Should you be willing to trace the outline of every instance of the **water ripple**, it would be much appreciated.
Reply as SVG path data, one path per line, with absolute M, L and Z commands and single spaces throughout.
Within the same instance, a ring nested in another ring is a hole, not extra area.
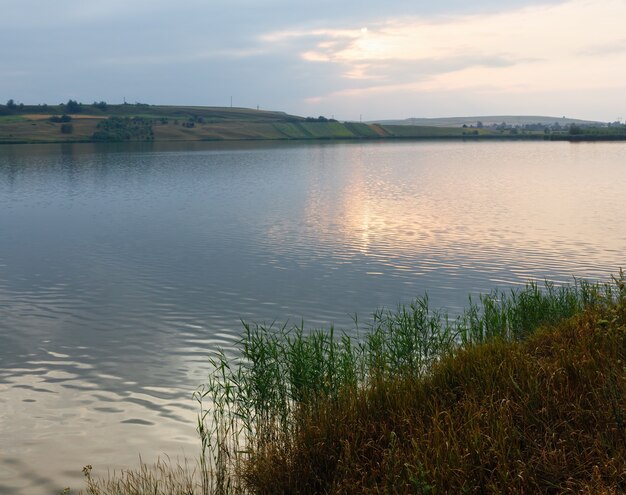
M 194 428 L 196 406 L 190 394 L 206 378 L 210 351 L 234 352 L 242 330 L 241 320 L 338 327 L 352 332 L 355 312 L 363 324 L 376 307 L 394 307 L 428 291 L 432 305 L 459 311 L 469 294 L 518 285 L 531 278 L 570 282 L 573 276 L 605 279 L 625 264 L 626 238 L 622 217 L 626 207 L 625 144 L 573 145 L 566 143 L 365 143 L 282 145 L 258 143 L 253 145 L 193 144 L 192 148 L 112 146 L 0 147 L 0 408 L 0 492 L 10 494 L 55 493 L 69 483 L 80 487 L 81 467 L 87 463 L 112 469 L 136 464 L 139 452 L 147 459 L 160 453 L 195 455 L 197 447 Z

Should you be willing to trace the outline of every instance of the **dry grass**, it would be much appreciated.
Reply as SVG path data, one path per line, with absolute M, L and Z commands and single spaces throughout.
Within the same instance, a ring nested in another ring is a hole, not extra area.
M 196 470 L 189 467 L 187 463 L 174 463 L 169 459 L 165 460 L 159 459 L 154 465 L 150 466 L 142 462 L 138 470 L 127 470 L 111 473 L 105 478 L 93 478 L 91 472 L 93 467 L 89 465 L 84 467 L 83 471 L 87 485 L 84 491 L 78 493 L 85 495 L 192 495 L 201 493 L 201 482 L 196 475 Z
M 16 142 L 19 143 L 45 143 L 71 141 L 91 141 L 98 122 L 103 119 L 92 118 L 82 118 L 71 121 L 73 132 L 70 134 L 61 134 L 61 123 L 53 123 L 48 120 L 35 119 L 31 120 L 10 121 L 0 120 L 0 144 Z

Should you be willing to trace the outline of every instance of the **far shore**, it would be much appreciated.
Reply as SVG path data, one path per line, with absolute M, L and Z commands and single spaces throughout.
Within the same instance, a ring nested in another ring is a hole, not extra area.
M 104 104 L 84 105 L 69 101 L 67 105 L 49 106 L 45 105 L 9 107 L 0 104 L 0 144 L 132 142 L 242 141 L 395 140 L 455 140 L 490 141 L 494 140 L 567 141 L 573 142 L 590 141 L 626 141 L 626 125 L 604 126 L 585 124 L 555 122 L 551 124 L 544 122 L 511 125 L 506 123 L 485 125 L 479 121 L 461 126 L 413 125 L 389 123 L 342 122 L 326 117 L 301 117 L 278 112 L 240 108 L 202 107 L 180 107 L 145 105 L 108 105 Z

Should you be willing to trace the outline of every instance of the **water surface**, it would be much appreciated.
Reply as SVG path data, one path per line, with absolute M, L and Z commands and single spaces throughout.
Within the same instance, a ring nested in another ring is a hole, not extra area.
M 193 457 L 198 451 L 194 428 L 196 407 L 190 395 L 207 374 L 207 355 L 219 346 L 231 350 L 241 331 L 240 320 L 305 322 L 307 328 L 332 324 L 350 330 L 355 312 L 363 323 L 374 309 L 408 301 L 428 290 L 433 307 L 445 306 L 453 313 L 465 304 L 467 294 L 514 286 L 532 278 L 570 281 L 572 276 L 603 280 L 625 263 L 626 147 L 625 143 L 475 142 L 371 142 L 363 143 L 119 145 L 0 146 L 0 493 L 18 494 L 55 493 L 68 484 L 79 488 L 82 465 L 93 464 L 97 472 L 137 464 L 139 453 L 150 462 L 161 454 Z

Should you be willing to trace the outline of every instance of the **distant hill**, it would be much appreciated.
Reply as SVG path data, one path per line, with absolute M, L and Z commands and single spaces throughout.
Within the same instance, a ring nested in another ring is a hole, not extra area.
M 83 104 L 70 100 L 64 105 L 18 105 L 11 100 L 5 105 L 0 105 L 0 143 L 104 142 L 147 141 L 296 140 L 385 139 L 472 139 L 491 140 L 495 139 L 570 140 L 626 140 L 626 126 L 600 126 L 596 122 L 574 119 L 533 116 L 494 116 L 393 120 L 371 123 L 341 122 L 323 117 L 301 117 L 281 112 L 244 108 L 152 105 L 142 104 L 111 105 L 105 103 Z
M 26 105 L 13 103 L 0 106 L 0 143 L 100 142 L 143 141 L 256 140 L 370 139 L 386 138 L 395 136 L 381 127 L 358 123 L 341 122 L 323 117 L 303 117 L 276 111 L 231 107 L 172 106 L 161 105 L 135 104 L 116 105 L 103 103 L 83 104 L 71 100 L 65 105 Z M 402 127 L 401 135 L 406 134 L 406 128 Z
M 449 127 L 476 126 L 479 121 L 485 126 L 497 125 L 504 123 L 515 126 L 521 126 L 533 124 L 550 125 L 557 123 L 562 126 L 571 124 L 586 125 L 598 125 L 605 124 L 601 122 L 561 117 L 540 116 L 498 115 L 500 116 L 479 116 L 457 117 L 431 118 L 409 118 L 401 120 L 381 120 L 371 121 L 368 123 L 376 123 L 384 125 L 399 125 L 420 126 Z

